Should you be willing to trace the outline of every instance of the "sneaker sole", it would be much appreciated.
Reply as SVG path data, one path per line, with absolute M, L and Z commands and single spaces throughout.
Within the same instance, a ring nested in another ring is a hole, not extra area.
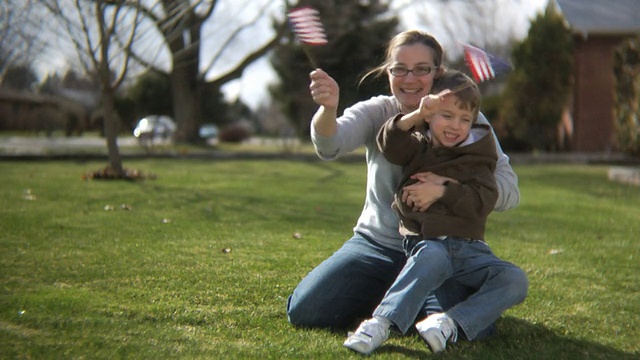
M 343 345 L 348 348 L 352 350 L 365 355 L 370 355 L 368 354 L 372 353 L 373 349 L 367 349 L 367 345 L 361 342 L 355 342 L 351 343 L 345 342 Z

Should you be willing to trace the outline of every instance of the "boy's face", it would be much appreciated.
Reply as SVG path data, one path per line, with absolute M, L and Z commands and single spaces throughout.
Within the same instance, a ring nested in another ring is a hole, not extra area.
M 472 110 L 462 108 L 457 96 L 449 94 L 445 96 L 441 102 L 438 110 L 430 117 L 425 120 L 429 124 L 434 144 L 437 147 L 454 147 L 463 141 L 468 137 L 474 118 L 474 114 Z

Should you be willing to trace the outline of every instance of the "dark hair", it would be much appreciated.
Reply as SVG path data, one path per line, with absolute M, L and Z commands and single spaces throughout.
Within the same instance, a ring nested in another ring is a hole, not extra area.
M 395 49 L 401 46 L 408 45 L 421 44 L 433 50 L 434 54 L 434 66 L 438 68 L 442 67 L 444 55 L 444 50 L 438 41 L 431 34 L 417 30 L 409 30 L 400 33 L 393 37 L 388 43 L 385 55 L 385 60 L 380 65 L 366 73 L 361 79 L 360 84 L 368 77 L 372 75 L 378 77 L 385 73 L 387 69 L 391 66 L 393 53 Z
M 453 90 L 460 106 L 473 112 L 474 116 L 474 124 L 477 118 L 480 109 L 481 95 L 476 83 L 469 77 L 460 71 L 451 69 L 447 69 L 439 75 L 439 77 L 434 80 L 430 93 L 436 94 L 447 89 Z M 461 90 L 455 90 L 462 88 Z

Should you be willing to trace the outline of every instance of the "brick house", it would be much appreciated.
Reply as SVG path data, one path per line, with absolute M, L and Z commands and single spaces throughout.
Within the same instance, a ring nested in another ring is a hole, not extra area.
M 615 84 L 614 67 L 614 51 L 627 38 L 640 35 L 640 0 L 550 0 L 549 4 L 562 15 L 573 34 L 574 42 L 574 87 L 572 109 L 573 131 L 568 141 L 571 152 L 608 152 L 616 149 L 615 120 L 613 116 Z
M 65 93 L 68 97 L 36 94 L 29 92 L 0 88 L 0 131 L 9 131 L 13 130 L 34 132 L 36 133 L 43 132 L 50 136 L 54 130 L 64 130 L 66 135 L 80 134 L 92 125 L 89 119 L 91 108 L 82 104 L 83 102 L 73 98 Z M 86 97 L 96 97 L 89 93 Z
M 19 130 L 23 131 L 27 130 L 32 131 L 47 130 L 46 124 L 40 124 L 39 115 L 43 110 L 49 111 L 58 107 L 57 103 L 50 97 L 43 96 L 30 93 L 0 88 L 0 130 Z

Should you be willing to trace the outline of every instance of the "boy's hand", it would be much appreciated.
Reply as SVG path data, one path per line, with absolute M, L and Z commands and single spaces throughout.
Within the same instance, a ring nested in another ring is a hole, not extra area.
M 426 96 L 422 98 L 420 102 L 419 109 L 421 116 L 425 119 L 430 117 L 437 112 L 440 107 L 440 105 L 444 98 L 451 93 L 451 89 L 446 89 L 436 94 L 431 94 Z

